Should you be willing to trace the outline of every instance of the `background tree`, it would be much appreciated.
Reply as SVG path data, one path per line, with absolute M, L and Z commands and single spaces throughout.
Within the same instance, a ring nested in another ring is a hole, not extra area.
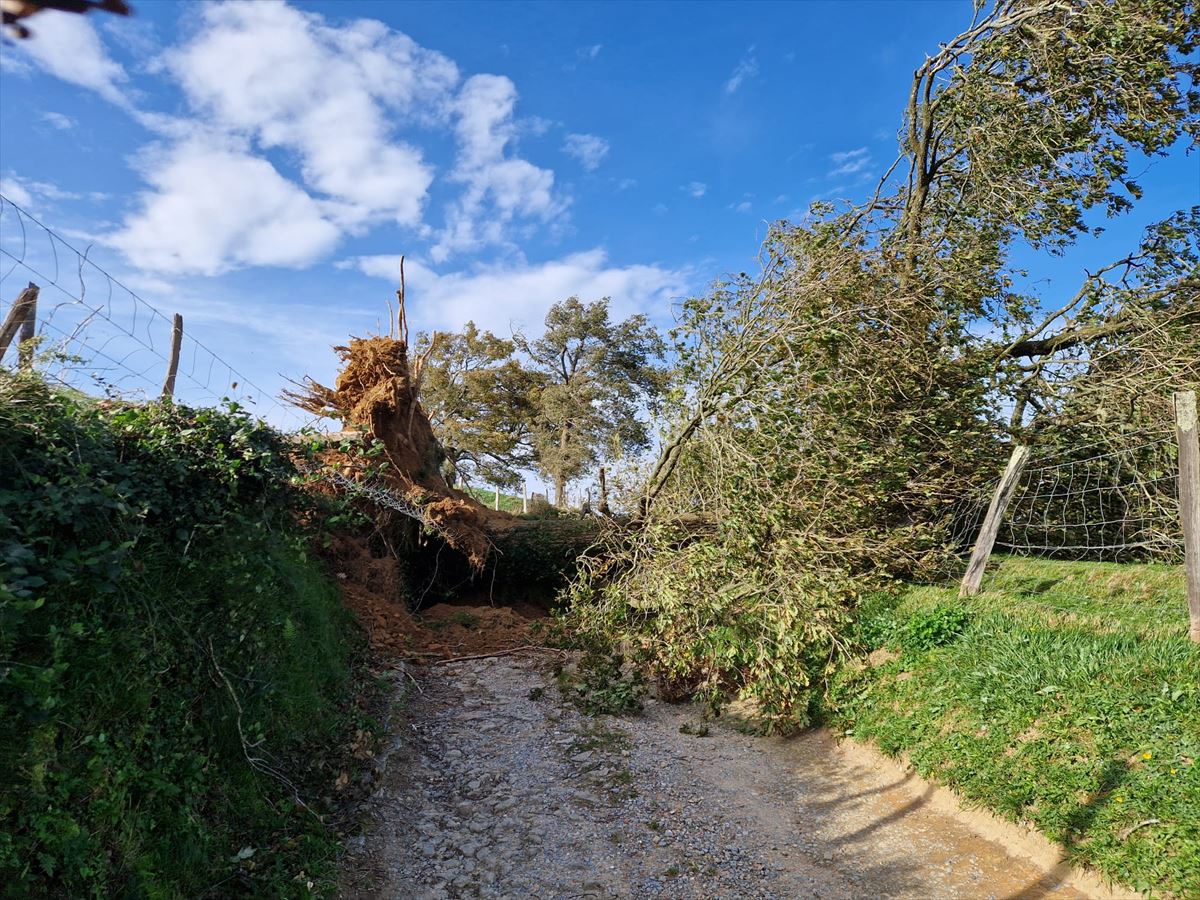
M 535 460 L 531 439 L 532 424 L 545 377 L 521 366 L 513 357 L 514 343 L 478 328 L 470 321 L 460 333 L 438 332 L 430 353 L 431 337 L 423 333 L 417 337 L 418 354 L 426 359 L 422 376 L 421 401 L 457 480 L 469 481 L 477 479 L 506 488 L 517 488 L 521 481 L 520 470 L 532 466 Z
M 544 379 L 531 436 L 541 470 L 554 481 L 556 504 L 564 506 L 566 485 L 613 451 L 638 451 L 649 446 L 649 430 L 641 411 L 654 405 L 664 386 L 664 341 L 641 314 L 615 324 L 610 318 L 608 297 L 585 305 L 575 296 L 554 305 L 546 315 L 544 335 L 533 342 L 518 334 L 514 339 L 517 348 L 528 357 L 531 367 Z

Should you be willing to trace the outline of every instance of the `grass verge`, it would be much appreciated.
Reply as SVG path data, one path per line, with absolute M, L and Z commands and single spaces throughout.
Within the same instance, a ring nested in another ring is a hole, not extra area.
M 859 641 L 867 650 L 889 649 L 841 670 L 833 679 L 826 712 L 833 724 L 856 739 L 872 741 L 889 755 L 904 753 L 921 775 L 953 788 L 961 797 L 1015 821 L 1030 824 L 1064 847 L 1070 861 L 1090 865 L 1111 879 L 1156 896 L 1200 897 L 1200 648 L 1186 640 L 1186 608 L 1181 567 L 1068 563 L 1014 559 L 1000 559 L 980 595 L 960 602 L 956 585 L 913 587 L 867 599 L 855 625 Z

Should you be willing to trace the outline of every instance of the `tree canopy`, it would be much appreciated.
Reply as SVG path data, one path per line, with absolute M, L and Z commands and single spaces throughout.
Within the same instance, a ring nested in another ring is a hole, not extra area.
M 586 304 L 574 296 L 554 305 L 546 315 L 544 335 L 532 341 L 520 334 L 514 338 L 517 349 L 528 357 L 530 367 L 545 380 L 531 431 L 539 467 L 555 481 L 556 503 L 562 506 L 567 483 L 580 476 L 596 462 L 623 452 L 640 451 L 649 445 L 650 433 L 640 410 L 655 403 L 664 386 L 664 341 L 643 315 L 634 315 L 620 322 L 611 321 L 608 297 Z
M 418 335 L 417 350 L 425 362 L 422 371 L 421 401 L 457 480 L 479 479 L 502 487 L 515 488 L 520 484 L 520 470 L 533 466 L 535 459 L 530 432 L 545 380 L 541 375 L 522 366 L 513 356 L 514 342 L 478 329 L 474 322 L 468 322 L 461 332 Z

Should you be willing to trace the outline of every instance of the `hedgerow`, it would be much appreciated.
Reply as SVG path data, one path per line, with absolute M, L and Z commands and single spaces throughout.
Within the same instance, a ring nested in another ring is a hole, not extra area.
M 35 379 L 4 376 L 0 384 L 0 880 L 13 895 L 118 896 L 301 895 L 326 889 L 335 843 L 320 818 L 317 786 L 330 780 L 320 768 L 347 722 L 354 640 L 335 588 L 309 553 L 296 521 L 301 502 L 281 437 L 236 408 L 199 410 L 166 404 L 130 405 L 52 389 Z

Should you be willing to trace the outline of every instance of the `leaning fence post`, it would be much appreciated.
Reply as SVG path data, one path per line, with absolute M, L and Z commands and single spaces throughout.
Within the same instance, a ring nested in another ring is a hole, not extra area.
M 1197 424 L 1197 395 L 1194 390 L 1174 393 L 1178 447 L 1178 489 L 1181 520 L 1184 538 L 1186 580 L 1189 611 L 1189 639 L 1200 644 L 1200 437 Z
M 183 333 L 183 317 L 177 313 L 173 316 L 172 340 L 167 372 L 163 387 L 161 396 L 163 400 L 172 400 L 180 356 Z
M 1029 448 L 1025 445 L 1018 444 L 1014 448 L 1005 470 L 993 496 L 972 553 L 968 566 L 960 587 L 959 597 L 974 596 L 979 591 L 986 566 L 994 545 L 1004 513 L 1014 493 L 1028 458 Z
M 30 306 L 36 311 L 36 302 L 40 289 L 35 283 L 30 282 L 26 288 L 21 292 L 10 307 L 0 328 L 0 360 L 2 360 L 14 338 L 20 330 L 27 327 L 26 323 L 30 318 Z
M 21 325 L 18 341 L 18 369 L 29 370 L 33 369 L 34 349 L 34 340 L 36 333 L 37 299 L 38 294 L 35 290 L 27 300 L 25 317 Z

